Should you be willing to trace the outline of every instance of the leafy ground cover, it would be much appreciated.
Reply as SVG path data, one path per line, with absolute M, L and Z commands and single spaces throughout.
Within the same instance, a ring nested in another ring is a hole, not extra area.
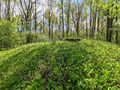
M 81 41 L 77 43 L 64 41 L 66 42 L 48 42 L 32 44 L 21 46 L 21 47 L 6 51 L 1 51 L 0 54 L 0 90 L 119 90 L 120 88 L 120 48 L 114 45 L 109 45 L 109 44 L 98 41 L 90 40 L 81 40 Z

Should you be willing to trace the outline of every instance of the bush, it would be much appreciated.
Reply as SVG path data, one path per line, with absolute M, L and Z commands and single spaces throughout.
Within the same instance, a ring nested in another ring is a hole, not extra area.
M 43 42 L 47 41 L 45 42 L 50 41 L 49 37 L 48 36 L 44 34 L 42 35 L 43 34 L 38 34 L 37 38 L 37 42 Z
M 82 40 L 82 41 L 78 43 L 64 42 L 49 43 L 31 44 L 12 50 L 5 52 L 1 52 L 0 55 L 0 76 L 1 74 L 0 83 L 0 88 L 1 90 L 10 89 L 14 90 L 18 89 L 35 90 L 66 90 L 119 90 L 120 88 L 120 76 L 119 78 L 120 72 L 120 49 L 115 46 L 100 42 L 96 41 L 86 40 Z
M 1 49 L 0 50 L 3 50 L 16 47 L 20 46 L 24 44 L 26 44 L 26 34 L 21 32 L 18 32 L 14 29 L 16 29 L 16 26 L 14 22 L 13 23 L 10 21 L 4 20 L 0 20 L 0 43 L 1 41 L 0 46 Z
M 51 41 L 48 36 L 44 34 L 31 32 L 32 33 L 28 32 L 26 34 L 26 42 L 27 44 L 30 43 L 42 42 L 46 42 Z
M 26 44 L 26 40 L 25 33 L 19 32 L 17 32 L 13 31 L 12 34 L 12 38 L 11 42 L 13 42 L 11 44 L 12 48 L 20 46 Z
M 26 43 L 26 38 L 24 33 L 16 32 L 15 28 L 16 30 L 16 25 L 15 27 L 14 23 L 10 22 L 11 21 L 1 20 L 0 23 L 0 46 L 1 50 L 7 49 L 10 48 L 17 47 Z
M 12 24 L 8 21 L 4 20 L 1 20 L 0 23 L 0 40 L 1 44 L 0 42 L 0 48 L 7 48 L 11 47 L 11 40 L 12 38 L 11 37 L 13 28 Z

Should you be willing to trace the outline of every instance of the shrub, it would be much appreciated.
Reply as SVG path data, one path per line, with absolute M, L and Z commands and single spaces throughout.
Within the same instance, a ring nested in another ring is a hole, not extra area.
M 0 48 L 7 48 L 11 47 L 11 40 L 12 38 L 11 37 L 13 28 L 12 24 L 8 21 L 4 20 L 1 20 L 0 23 L 0 40 L 1 44 L 0 42 Z
M 11 44 L 12 48 L 13 48 L 26 44 L 26 37 L 25 33 L 19 32 L 17 32 L 13 31 L 12 34 L 11 39 L 12 37 L 11 41 L 12 43 Z
M 45 42 L 50 41 L 49 37 L 48 36 L 44 34 L 42 35 L 43 34 L 38 34 L 37 38 L 37 42 L 43 42 L 47 41 Z
M 17 47 L 26 43 L 26 41 L 25 34 L 23 33 L 18 32 L 15 30 L 16 28 L 15 24 L 10 21 L 5 20 L 1 20 L 0 23 L 0 46 L 1 50 L 4 50 L 10 48 Z

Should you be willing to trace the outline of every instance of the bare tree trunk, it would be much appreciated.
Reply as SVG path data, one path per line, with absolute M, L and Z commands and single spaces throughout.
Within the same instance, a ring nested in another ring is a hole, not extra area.
M 86 35 L 87 39 L 89 35 L 88 28 L 88 22 L 86 17 Z
M 50 11 L 49 12 L 49 37 L 50 39 L 51 32 L 51 28 L 50 25 L 51 27 L 51 22 Z
M 51 37 L 51 11 L 49 6 L 49 40 Z
M 45 33 L 45 27 L 44 29 L 45 25 L 44 18 L 44 13 L 43 15 L 43 33 Z
M 111 42 L 112 42 L 112 35 L 113 31 L 111 30 L 113 22 L 113 18 L 110 18 L 109 15 L 109 10 L 107 10 L 107 15 L 108 15 L 107 19 L 107 23 L 106 36 L 106 41 Z
M 97 32 L 99 32 L 100 28 L 100 10 L 98 10 L 98 14 L 97 25 Z
M 35 27 L 34 25 L 35 29 L 35 33 L 37 30 L 37 8 L 36 4 L 37 4 L 36 0 L 35 1 L 35 14 L 34 18 L 35 22 Z
M 0 19 L 2 18 L 2 6 L 1 5 L 2 5 L 0 0 Z
M 115 37 L 116 43 L 118 46 L 119 41 L 118 43 L 118 39 L 119 33 L 117 29 L 116 31 L 116 36 Z M 118 17 L 116 15 L 116 22 L 118 22 Z M 118 8 L 116 5 L 116 12 Z M 119 2 L 116 0 L 116 4 Z M 116 13 L 117 15 L 117 12 Z
M 77 22 L 76 27 L 77 37 L 77 39 L 79 35 L 80 23 L 80 17 L 81 11 L 80 10 L 80 6 L 78 6 L 78 10 L 77 17 Z
M 35 0 L 35 14 L 34 18 L 35 22 L 35 27 L 34 25 L 35 29 L 35 42 L 37 42 L 37 1 Z
M 115 35 L 116 41 L 117 46 L 119 42 L 118 41 L 118 37 L 119 33 L 120 32 L 116 31 L 116 37 Z
M 53 41 L 53 30 L 54 26 L 53 28 L 53 23 L 52 21 L 51 30 L 51 38 Z
M 10 20 L 10 9 L 11 9 L 10 5 L 11 1 L 9 0 L 8 0 L 7 5 L 7 20 L 11 21 Z
M 92 33 L 92 38 L 94 38 L 96 27 L 96 16 L 97 8 L 95 8 L 93 20 Z
M 62 38 L 64 38 L 64 4 L 63 0 L 61 0 L 62 8 Z
M 90 3 L 90 38 L 92 35 L 92 0 Z
M 61 32 L 61 14 L 60 12 L 59 19 L 59 25 L 58 28 L 60 34 Z
M 110 24 L 109 22 L 110 25 L 109 30 L 110 28 L 109 35 L 109 42 L 112 42 L 112 37 L 113 33 L 112 26 L 113 22 L 113 18 L 110 18 Z
M 67 32 L 66 30 L 67 37 L 68 39 L 68 35 L 70 30 L 69 31 L 70 27 L 70 0 L 68 0 L 68 4 L 67 15 Z

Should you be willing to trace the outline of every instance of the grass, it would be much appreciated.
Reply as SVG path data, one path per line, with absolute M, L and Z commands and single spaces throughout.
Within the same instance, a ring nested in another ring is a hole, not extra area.
M 119 90 L 120 88 L 120 48 L 114 45 L 109 45 L 109 43 L 99 42 L 101 41 L 89 40 L 81 40 L 81 41 L 77 43 L 71 42 L 52 42 L 38 43 L 26 45 L 13 49 L 6 51 L 0 51 L 0 90 L 53 90 L 51 89 L 59 90 Z

